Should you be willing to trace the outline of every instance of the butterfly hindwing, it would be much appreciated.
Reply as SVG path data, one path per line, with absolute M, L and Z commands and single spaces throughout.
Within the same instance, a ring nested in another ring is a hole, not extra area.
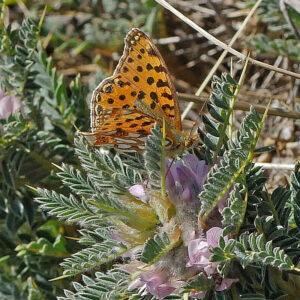
M 97 146 L 101 145 L 110 147 L 114 147 L 117 149 L 125 151 L 142 151 L 147 137 L 150 133 L 150 131 L 156 121 L 143 113 L 119 108 L 112 108 L 106 110 L 94 119 L 95 126 L 91 133 L 87 132 L 81 132 L 81 135 L 86 137 L 90 144 Z

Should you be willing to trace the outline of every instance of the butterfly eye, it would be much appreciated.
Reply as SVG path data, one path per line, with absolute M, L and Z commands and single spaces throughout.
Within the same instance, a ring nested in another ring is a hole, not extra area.
M 168 149 L 172 147 L 173 143 L 173 141 L 167 137 L 166 136 L 165 143 L 165 147 Z

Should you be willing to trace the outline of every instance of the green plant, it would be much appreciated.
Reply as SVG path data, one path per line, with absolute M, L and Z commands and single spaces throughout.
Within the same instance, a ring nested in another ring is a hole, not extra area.
M 18 3 L 14 1 L 0 1 L 0 81 L 1 97 L 8 97 L 13 101 L 20 103 L 20 112 L 7 116 L 0 116 L 0 164 L 0 182 L 1 186 L 0 199 L 0 227 L 1 273 L 0 298 L 15 299 L 25 298 L 32 299 L 53 299 L 55 294 L 60 294 L 68 280 L 52 283 L 48 280 L 59 275 L 58 262 L 80 247 L 71 240 L 64 238 L 65 235 L 77 236 L 76 227 L 49 219 L 32 200 L 34 193 L 28 186 L 40 186 L 59 191 L 63 195 L 70 191 L 61 186 L 60 179 L 53 170 L 63 162 L 68 164 L 69 172 L 73 172 L 72 166 L 78 166 L 80 162 L 76 159 L 73 143 L 75 131 L 73 124 L 80 128 L 87 128 L 89 121 L 88 117 L 89 113 L 86 101 L 88 89 L 83 86 L 80 74 L 67 78 L 59 74 L 55 67 L 57 57 L 66 50 L 80 56 L 82 51 L 92 48 L 100 44 L 109 44 L 108 49 L 116 49 L 123 38 L 123 34 L 132 26 L 138 26 L 146 21 L 148 30 L 152 27 L 157 14 L 156 5 L 152 2 L 138 4 L 128 1 L 134 15 L 131 22 L 126 20 L 129 16 L 126 8 L 113 9 L 118 1 L 104 1 L 103 28 L 99 28 L 94 19 L 99 16 L 99 1 L 88 1 L 91 15 L 86 21 L 75 24 L 71 31 L 66 31 L 65 17 L 70 21 L 63 11 L 69 9 L 80 12 L 86 12 L 86 3 L 75 0 L 69 1 L 49 2 L 46 8 L 38 1 L 31 1 L 25 4 L 31 17 L 23 17 L 18 11 Z M 45 49 L 45 41 L 51 32 L 50 46 Z M 89 82 L 91 91 L 95 87 L 95 82 Z M 95 61 L 102 63 L 102 57 L 96 57 Z M 56 12 L 61 19 L 58 23 L 55 17 Z M 101 72 L 95 79 L 106 76 Z M 123 177 L 119 173 L 118 180 L 122 181 Z M 46 262 L 51 267 L 45 267 Z M 68 33 L 71 37 L 66 40 Z M 112 173 L 107 173 L 108 178 Z M 149 7 L 152 11 L 149 15 Z
M 292 7 L 286 4 L 286 17 L 279 3 L 285 1 L 275 0 L 264 0 L 260 6 L 259 19 L 267 25 L 267 34 L 261 33 L 251 36 L 247 42 L 248 45 L 261 53 L 266 53 L 272 56 L 280 56 L 280 55 L 288 57 L 291 61 L 299 61 L 300 59 L 299 53 L 300 45 L 299 38 L 297 37 L 297 33 L 300 22 L 300 14 Z M 295 32 L 293 32 L 293 28 L 295 28 Z M 275 35 L 275 37 L 269 37 Z
M 232 299 L 237 292 L 245 299 L 271 297 L 275 299 L 283 295 L 294 297 L 297 293 L 294 284 L 297 284 L 299 271 L 298 264 L 297 237 L 290 234 L 298 229 L 297 196 L 299 165 L 295 167 L 290 191 L 282 186 L 269 195 L 263 188 L 265 180 L 260 169 L 253 166 L 252 160 L 256 145 L 266 114 L 262 119 L 252 107 L 237 133 L 231 138 L 225 134 L 227 114 L 232 114 L 231 105 L 237 85 L 229 75 L 214 78 L 214 91 L 208 104 L 209 117 L 203 118 L 210 135 L 206 135 L 202 149 L 191 149 L 194 155 L 186 153 L 172 164 L 166 161 L 166 174 L 162 172 L 160 161 L 166 159 L 161 155 L 164 146 L 162 130 L 156 124 L 147 140 L 146 151 L 143 158 L 137 153 L 130 155 L 102 149 L 92 149 L 81 137 L 75 140 L 76 151 L 84 171 L 63 165 L 58 175 L 71 192 L 68 197 L 45 189 L 38 189 L 37 201 L 43 209 L 63 220 L 82 226 L 80 242 L 84 247 L 61 264 L 64 269 L 62 278 L 88 272 L 93 274 L 82 276 L 82 283 L 73 282 L 74 289 L 65 291 L 65 296 L 58 299 L 179 299 L 183 297 L 213 299 Z M 110 269 L 106 272 L 91 272 L 101 266 Z M 213 162 L 216 150 L 224 157 Z M 285 274 L 291 279 L 288 284 L 282 286 Z M 294 214 L 294 222 L 287 222 Z M 217 147 L 219 140 L 225 141 Z M 206 160 L 199 160 L 195 155 Z
M 40 1 L 29 1 L 25 4 L 31 17 L 22 18 L 18 4 L 22 8 L 20 1 L 0 1 L 0 69 L 1 101 L 3 94 L 22 103 L 22 111 L 0 120 L 0 184 L 0 255 L 0 299 L 54 299 L 57 295 L 62 299 L 153 299 L 167 295 L 165 299 L 199 298 L 214 299 L 236 299 L 240 293 L 242 299 L 294 299 L 298 296 L 300 203 L 300 186 L 299 163 L 292 174 L 290 187 L 279 187 L 272 192 L 264 190 L 265 179 L 262 169 L 254 166 L 252 160 L 253 152 L 265 150 L 255 148 L 263 122 L 253 108 L 235 136 L 227 134 L 239 85 L 227 74 L 214 78 L 213 91 L 207 106 L 208 115 L 203 117 L 204 130 L 199 133 L 205 145 L 189 149 L 171 165 L 161 154 L 164 150 L 161 128 L 157 124 L 148 138 L 145 154 L 136 153 L 128 155 L 109 149 L 92 149 L 84 140 L 76 138 L 73 122 L 80 128 L 88 128 L 89 114 L 85 100 L 89 91 L 82 84 L 80 75 L 61 76 L 54 66 L 62 62 L 64 68 L 92 61 L 103 69 L 93 79 L 88 81 L 90 91 L 111 70 L 106 58 L 120 47 L 125 35 L 131 27 L 139 27 L 149 33 L 159 26 L 164 29 L 163 15 L 154 1 L 88 1 L 49 1 L 45 20 Z M 266 1 L 261 11 L 263 17 L 281 36 L 278 40 L 257 36 L 249 44 L 273 55 L 284 55 L 295 61 L 299 60 L 299 46 L 278 10 L 278 1 Z M 192 254 L 207 258 L 204 265 L 212 268 L 209 274 Z M 12 14 L 7 25 L 6 5 L 12 5 Z M 40 205 L 50 216 L 40 211 L 32 199 L 36 196 Z M 205 246 L 203 252 L 196 251 L 200 241 Z M 92 51 L 99 46 L 105 48 L 104 52 Z M 218 240 L 211 240 L 212 232 L 217 234 Z M 38 195 L 32 186 L 39 186 Z M 297 13 L 291 16 L 297 22 Z M 62 280 L 50 282 L 55 277 Z M 42 16 L 39 20 L 33 16 Z
M 25 185 L 33 185 L 38 184 L 59 189 L 60 184 L 57 177 L 51 175 L 54 168 L 53 163 L 59 164 L 63 161 L 73 164 L 77 164 L 72 143 L 75 131 L 72 127 L 72 122 L 76 122 L 79 126 L 86 125 L 85 115 L 87 108 L 83 97 L 85 93 L 80 81 L 80 75 L 67 86 L 63 77 L 58 75 L 53 65 L 52 58 L 48 57 L 39 40 L 39 35 L 42 21 L 38 21 L 29 18 L 24 19 L 19 29 L 13 29 L 10 25 L 6 27 L 0 22 L 0 62 L 1 90 L 12 99 L 21 99 L 23 113 L 16 114 L 1 120 L 0 156 L 1 170 L 0 180 L 1 188 L 0 196 L 1 242 L 1 275 L 3 279 L 0 291 L 0 295 L 8 299 L 40 296 L 43 299 L 53 299 L 55 294 L 63 285 L 52 285 L 48 280 L 58 275 L 56 265 L 60 258 L 69 255 L 69 248 L 72 243 L 68 242 L 60 233 L 66 230 L 57 223 L 48 223 L 46 216 L 38 211 L 37 207 L 32 201 L 33 193 Z M 5 4 L 0 7 L 4 15 Z M 45 264 L 52 264 L 50 268 L 45 268 Z

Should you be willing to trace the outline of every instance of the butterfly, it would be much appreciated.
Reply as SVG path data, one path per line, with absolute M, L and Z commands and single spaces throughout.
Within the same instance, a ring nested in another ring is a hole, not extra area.
M 181 117 L 176 92 L 168 70 L 164 61 L 157 48 L 151 40 L 145 33 L 138 29 L 134 28 L 127 35 L 125 39 L 125 46 L 123 54 L 112 76 L 105 79 L 100 83 L 94 91 L 91 100 L 90 106 L 91 132 L 80 132 L 79 134 L 85 137 L 91 145 L 113 147 L 118 150 L 133 152 L 137 151 L 140 152 L 144 150 L 147 137 L 150 133 L 151 128 L 157 123 L 162 127 L 165 121 L 166 139 L 166 152 L 168 156 L 183 152 L 184 149 L 194 144 L 200 136 L 192 137 L 182 131 Z

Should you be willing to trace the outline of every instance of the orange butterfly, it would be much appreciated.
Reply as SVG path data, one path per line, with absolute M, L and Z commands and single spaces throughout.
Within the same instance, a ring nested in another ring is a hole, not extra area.
M 200 137 L 190 137 L 182 131 L 181 119 L 177 97 L 175 89 L 165 63 L 157 48 L 144 32 L 137 29 L 132 29 L 127 35 L 125 39 L 125 46 L 123 54 L 112 76 L 102 81 L 94 91 L 92 97 L 90 106 L 91 126 L 91 132 L 80 132 L 79 134 L 85 136 L 90 144 L 112 147 L 118 150 L 127 151 L 144 151 L 146 138 L 149 134 L 156 121 L 162 128 L 163 120 L 165 120 L 166 128 L 166 151 L 169 156 L 180 153 L 187 147 L 191 146 Z

